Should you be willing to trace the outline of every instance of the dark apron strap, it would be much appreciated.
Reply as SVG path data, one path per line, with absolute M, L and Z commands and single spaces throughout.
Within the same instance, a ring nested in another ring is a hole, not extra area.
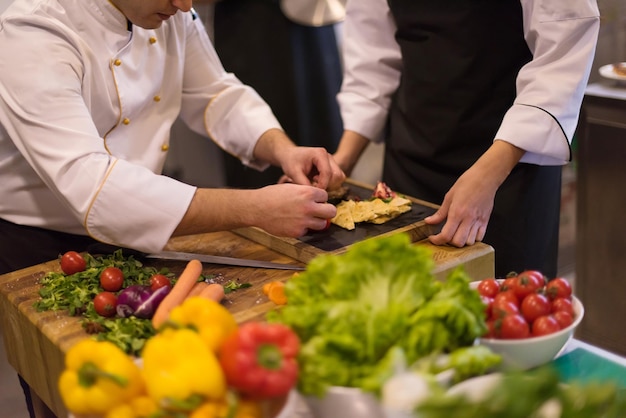
M 112 246 L 99 242 L 87 236 L 71 234 L 34 227 L 19 225 L 0 219 L 0 274 L 3 274 L 52 260 L 67 251 L 89 252 L 93 254 L 106 254 L 111 253 L 120 247 Z M 124 250 L 128 252 L 132 250 Z

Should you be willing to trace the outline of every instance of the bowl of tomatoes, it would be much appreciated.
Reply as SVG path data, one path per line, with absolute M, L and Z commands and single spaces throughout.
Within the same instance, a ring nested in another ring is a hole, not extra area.
M 525 370 L 545 364 L 557 357 L 572 337 L 576 328 L 584 317 L 584 308 L 580 300 L 573 295 L 571 285 L 567 279 L 560 277 L 549 279 L 537 270 L 528 270 L 518 274 L 514 272 L 502 279 L 489 278 L 470 283 L 471 287 L 477 290 L 486 305 L 486 322 L 488 330 L 486 334 L 478 339 L 478 343 L 486 346 L 496 353 L 502 356 L 501 368 L 507 370 L 515 369 Z

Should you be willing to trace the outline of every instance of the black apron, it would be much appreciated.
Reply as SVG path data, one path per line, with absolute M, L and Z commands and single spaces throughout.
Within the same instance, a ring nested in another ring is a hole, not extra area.
M 524 39 L 521 3 L 517 0 L 389 0 L 389 5 L 397 26 L 396 39 L 402 52 L 403 70 L 399 87 L 394 96 L 390 112 L 383 175 L 383 180 L 395 190 L 435 203 L 442 203 L 445 194 L 458 178 L 489 148 L 506 112 L 512 106 L 516 93 L 516 77 L 521 67 L 533 58 Z M 501 276 L 509 272 L 532 268 L 551 276 L 556 275 L 560 195 L 561 167 L 544 167 L 519 163 L 497 192 L 492 214 L 484 241 L 495 248 L 496 275 Z

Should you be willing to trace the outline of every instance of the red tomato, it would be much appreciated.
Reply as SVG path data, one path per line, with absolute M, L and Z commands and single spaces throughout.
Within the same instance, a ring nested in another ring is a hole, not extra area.
M 61 268 L 63 272 L 68 275 L 74 274 L 78 272 L 84 271 L 86 268 L 86 262 L 82 255 L 75 251 L 68 251 L 62 255 L 60 262 Z
M 516 279 L 511 282 L 511 288 L 519 300 L 523 300 L 527 295 L 537 292 L 543 286 L 542 277 L 541 279 L 537 276 L 533 274 L 523 273 L 514 278 Z
M 114 316 L 116 312 L 117 302 L 117 297 L 112 293 L 107 291 L 103 291 L 94 297 L 94 307 L 96 312 L 100 315 L 104 317 L 110 317 Z
M 485 305 L 485 318 L 489 318 L 492 316 L 493 298 L 486 296 L 481 295 L 481 299 L 482 301 Z
M 500 289 L 500 285 L 493 277 L 488 279 L 484 279 L 480 281 L 477 287 L 477 291 L 483 296 L 492 298 L 496 296 Z
M 564 311 L 568 313 L 573 317 L 574 313 L 572 302 L 570 299 L 563 297 L 558 297 L 552 301 L 551 306 L 551 311 L 554 313 L 560 311 Z
M 572 291 L 571 285 L 567 279 L 563 278 L 556 278 L 551 280 L 546 284 L 545 289 L 547 294 L 549 298 L 553 300 L 557 298 L 562 297 L 568 298 L 571 297 Z
M 500 332 L 496 330 L 495 320 L 494 319 L 490 319 L 486 321 L 487 329 L 486 333 L 483 336 L 483 338 L 497 338 L 497 331 L 498 333 Z
M 539 287 L 541 287 L 545 286 L 546 282 L 546 277 L 540 271 L 536 270 L 525 270 L 518 275 L 521 276 L 531 276 L 539 283 Z
M 509 300 L 503 298 L 499 299 L 496 297 L 493 302 L 491 310 L 491 318 L 502 318 L 507 316 L 519 314 L 519 308 L 516 303 L 512 302 Z
M 566 311 L 557 311 L 551 315 L 555 318 L 559 325 L 561 329 L 567 328 L 569 326 L 573 323 L 573 315 Z
M 322 229 L 323 231 L 329 229 L 332 223 L 331 224 L 331 219 L 326 219 L 326 224 L 324 228 Z
M 502 318 L 500 326 L 500 337 L 504 339 L 515 339 L 528 338 L 530 335 L 529 325 L 521 315 L 515 314 L 513 315 L 508 315 Z
M 550 314 L 552 308 L 551 304 L 549 300 L 546 296 L 538 293 L 533 293 L 526 296 L 523 300 L 521 304 L 521 312 L 524 318 L 531 324 L 536 318 Z
M 153 292 L 162 287 L 167 286 L 171 286 L 171 282 L 169 278 L 166 276 L 162 274 L 156 274 L 150 277 L 150 287 Z
M 123 273 L 119 268 L 115 267 L 107 267 L 101 272 L 100 277 L 100 284 L 103 289 L 110 292 L 114 292 L 120 290 L 123 285 L 124 277 Z
M 537 318 L 532 324 L 531 330 L 532 336 L 538 336 L 547 335 L 559 331 L 561 328 L 559 324 L 555 318 L 551 315 L 548 315 Z
M 517 297 L 512 290 L 506 290 L 498 293 L 494 298 L 494 303 L 502 299 L 507 300 L 513 303 L 517 306 L 519 307 L 519 301 Z
M 500 290 L 501 292 L 509 290 L 513 289 L 512 288 L 513 283 L 515 282 L 516 276 L 512 277 L 508 277 L 501 282 L 500 285 Z

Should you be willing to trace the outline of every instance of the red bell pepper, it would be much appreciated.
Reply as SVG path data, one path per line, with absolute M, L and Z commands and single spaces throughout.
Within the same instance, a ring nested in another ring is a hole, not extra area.
M 219 351 L 220 362 L 229 386 L 250 397 L 257 398 L 268 398 L 284 396 L 295 386 L 298 376 L 297 356 L 300 344 L 297 335 L 288 327 L 282 324 L 273 324 L 258 322 L 250 322 L 243 325 L 226 339 Z

